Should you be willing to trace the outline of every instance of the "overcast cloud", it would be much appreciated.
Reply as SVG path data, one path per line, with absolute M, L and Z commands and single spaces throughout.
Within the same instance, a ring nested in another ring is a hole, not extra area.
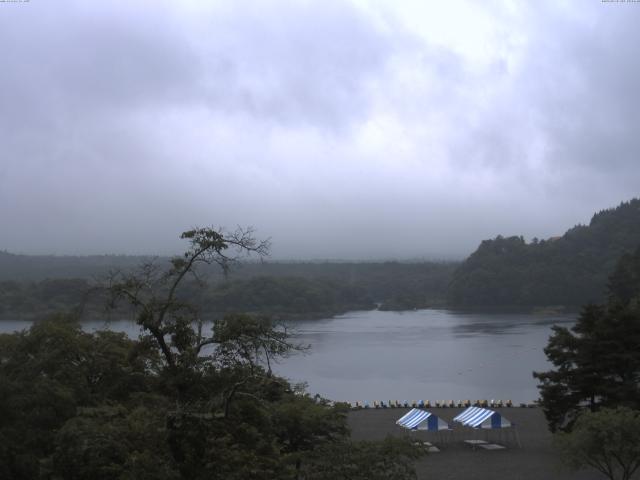
M 272 237 L 274 258 L 459 258 L 471 253 L 482 239 L 515 234 L 528 238 L 558 235 L 578 222 L 587 223 L 592 213 L 640 194 L 640 60 L 640 4 L 594 0 L 565 2 L 277 1 L 160 2 L 31 0 L 25 3 L 0 3 L 0 249 L 23 253 L 173 253 L 180 250 L 179 232 L 196 225 L 254 225 L 259 237 Z

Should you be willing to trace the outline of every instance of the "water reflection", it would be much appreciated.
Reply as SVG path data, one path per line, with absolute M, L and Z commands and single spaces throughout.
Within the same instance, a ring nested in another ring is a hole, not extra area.
M 532 329 L 545 328 L 549 328 L 554 325 L 572 323 L 576 320 L 573 315 L 538 316 L 531 314 L 486 314 L 482 315 L 464 315 L 462 318 L 468 322 L 454 325 L 452 329 L 454 335 L 459 336 L 493 335 L 520 334 Z M 486 317 L 490 315 L 490 319 Z

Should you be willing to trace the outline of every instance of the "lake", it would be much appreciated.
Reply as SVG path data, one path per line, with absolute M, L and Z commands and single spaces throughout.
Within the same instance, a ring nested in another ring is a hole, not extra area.
M 510 399 L 514 402 L 531 402 L 539 397 L 532 371 L 550 369 L 543 351 L 554 324 L 571 325 L 575 320 L 575 315 L 558 315 L 463 313 L 444 310 L 420 310 L 403 312 L 368 311 L 351 313 L 324 320 L 297 323 L 298 340 L 312 346 L 309 354 L 296 356 L 280 364 L 277 372 L 295 381 L 307 380 L 310 391 L 337 400 L 423 400 Z
M 309 351 L 284 360 L 274 368 L 279 374 L 297 382 L 308 381 L 308 390 L 334 400 L 346 401 L 401 400 L 440 400 L 511 399 L 514 403 L 531 402 L 539 397 L 531 372 L 550 368 L 543 351 L 554 324 L 571 325 L 575 320 L 575 315 L 547 315 L 500 313 L 474 313 L 443 310 L 418 310 L 401 312 L 365 311 L 353 312 L 327 319 L 294 322 L 295 336 L 300 343 L 312 345 Z M 140 331 L 136 325 L 127 321 L 111 321 L 110 328 L 135 336 Z M 17 321 L 0 321 L 0 332 L 13 331 L 28 327 L 28 323 Z M 104 322 L 86 322 L 83 327 L 88 331 L 105 327 Z

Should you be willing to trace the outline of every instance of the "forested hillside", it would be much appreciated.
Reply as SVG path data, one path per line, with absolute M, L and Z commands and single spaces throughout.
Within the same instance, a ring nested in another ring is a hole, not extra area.
M 447 287 L 456 264 L 429 262 L 412 263 L 392 262 L 368 263 L 257 262 L 237 265 L 226 279 L 214 270 L 202 269 L 202 278 L 209 280 L 206 286 L 194 281 L 185 283 L 179 294 L 184 300 L 199 306 L 203 316 L 210 318 L 231 312 L 250 312 L 271 315 L 282 318 L 308 318 L 328 316 L 354 310 L 379 308 L 400 310 L 444 305 Z M 150 259 L 142 257 L 34 257 L 6 254 L 0 255 L 0 311 L 0 319 L 28 319 L 60 311 L 70 311 L 86 300 L 85 310 L 97 316 L 103 311 L 99 295 L 85 295 L 92 287 L 102 282 L 110 270 L 128 271 L 137 264 Z M 166 258 L 156 258 L 155 263 L 161 267 L 168 262 Z
M 475 252 L 461 264 L 430 262 L 255 262 L 237 265 L 226 279 L 215 270 L 200 272 L 209 280 L 206 288 L 199 287 L 197 283 L 187 284 L 181 294 L 189 301 L 198 304 L 206 315 L 214 316 L 230 312 L 247 311 L 285 317 L 304 317 L 327 316 L 355 309 L 381 308 L 398 310 L 448 305 L 454 307 L 518 307 L 575 306 L 604 300 L 607 280 L 619 258 L 640 245 L 640 199 L 634 199 L 615 208 L 597 212 L 588 225 L 577 225 L 560 237 L 526 242 L 523 237 L 499 237 L 483 241 Z M 141 263 L 150 261 L 150 257 L 114 256 L 64 257 L 15 255 L 0 251 L 0 318 L 28 318 L 73 307 L 84 299 L 84 292 L 111 270 L 128 270 Z M 158 266 L 169 261 L 165 258 L 155 258 Z
M 0 281 L 39 281 L 47 279 L 93 278 L 93 277 L 106 274 L 110 270 L 116 268 L 130 268 L 144 261 L 148 261 L 150 257 L 140 256 L 112 255 L 70 256 L 38 255 L 22 255 L 14 254 L 4 251 L 0 251 Z
M 454 306 L 546 306 L 555 305 L 576 306 L 591 302 L 603 302 L 606 291 L 607 278 L 612 272 L 618 259 L 624 254 L 634 251 L 640 244 L 640 198 L 621 203 L 618 207 L 601 211 L 595 214 L 588 225 L 577 225 L 566 232 L 562 237 L 545 240 L 534 240 L 528 244 L 522 237 L 499 237 L 483 241 L 475 252 L 455 271 L 448 293 L 448 302 Z

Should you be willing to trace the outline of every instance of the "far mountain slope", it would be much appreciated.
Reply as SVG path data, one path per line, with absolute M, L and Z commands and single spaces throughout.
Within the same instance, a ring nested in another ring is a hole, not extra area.
M 453 306 L 464 307 L 525 306 L 529 307 L 554 305 L 577 306 L 590 302 L 602 302 L 605 297 L 607 278 L 612 272 L 618 259 L 624 254 L 634 251 L 640 244 L 640 198 L 621 203 L 618 207 L 601 211 L 595 214 L 588 226 L 578 225 L 567 231 L 562 237 L 526 243 L 522 237 L 499 237 L 483 241 L 475 252 L 458 267 L 449 286 L 448 301 Z

